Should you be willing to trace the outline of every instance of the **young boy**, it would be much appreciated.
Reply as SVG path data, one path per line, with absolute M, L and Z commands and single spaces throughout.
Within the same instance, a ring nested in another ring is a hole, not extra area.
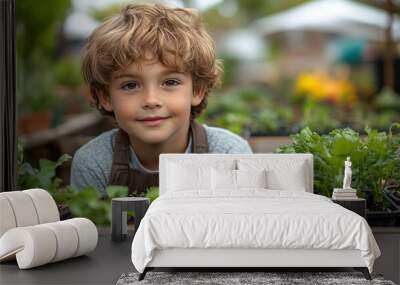
M 219 83 L 222 72 L 221 63 L 216 59 L 212 39 L 205 30 L 199 15 L 191 9 L 168 8 L 160 5 L 128 5 L 117 15 L 105 21 L 90 36 L 84 50 L 82 69 L 83 76 L 90 88 L 93 104 L 102 114 L 114 117 L 119 128 L 105 132 L 83 146 L 74 155 L 71 172 L 71 184 L 79 189 L 84 186 L 91 185 L 97 188 L 103 198 L 108 196 L 104 189 L 109 185 L 123 185 L 129 187 L 129 194 L 135 196 L 144 195 L 146 189 L 151 186 L 158 186 L 158 172 L 159 154 L 164 153 L 252 153 L 251 149 L 244 139 L 224 129 L 199 125 L 194 120 L 206 106 L 208 96 L 213 88 Z

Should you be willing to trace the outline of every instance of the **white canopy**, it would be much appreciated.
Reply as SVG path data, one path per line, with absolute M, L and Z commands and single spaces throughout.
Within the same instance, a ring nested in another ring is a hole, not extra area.
M 336 33 L 374 41 L 383 41 L 385 37 L 385 31 L 388 21 L 387 13 L 383 10 L 348 0 L 316 0 L 270 16 L 258 20 L 251 26 L 263 35 L 268 35 L 279 32 L 298 30 L 304 30 L 328 32 Z M 396 16 L 393 27 L 393 36 L 395 40 L 400 39 L 400 20 Z

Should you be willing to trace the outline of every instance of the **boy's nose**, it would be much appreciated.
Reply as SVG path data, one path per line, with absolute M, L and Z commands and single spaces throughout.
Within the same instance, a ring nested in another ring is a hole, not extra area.
M 144 92 L 143 97 L 142 107 L 145 109 L 152 108 L 160 107 L 161 105 L 161 101 L 160 101 L 156 90 L 152 88 L 150 90 L 150 88 Z

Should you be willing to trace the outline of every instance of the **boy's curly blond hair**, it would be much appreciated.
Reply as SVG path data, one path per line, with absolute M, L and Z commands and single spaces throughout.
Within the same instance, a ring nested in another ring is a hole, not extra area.
M 179 71 L 191 74 L 193 82 L 193 93 L 204 92 L 205 96 L 201 104 L 191 108 L 192 119 L 197 117 L 207 105 L 207 98 L 211 90 L 220 83 L 222 72 L 222 64 L 216 58 L 213 40 L 205 29 L 199 14 L 194 9 L 170 8 L 158 4 L 154 5 L 128 5 L 118 14 L 108 19 L 95 29 L 89 38 L 83 50 L 82 67 L 82 72 L 84 79 L 89 86 L 92 99 L 91 105 L 96 108 L 104 115 L 114 116 L 114 112 L 109 112 L 101 108 L 99 97 L 100 92 L 107 96 L 112 74 L 117 71 L 124 69 L 131 64 L 143 60 L 148 52 L 166 66 L 175 68 Z

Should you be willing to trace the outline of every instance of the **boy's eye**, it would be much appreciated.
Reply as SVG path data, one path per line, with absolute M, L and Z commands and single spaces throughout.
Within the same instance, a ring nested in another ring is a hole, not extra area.
M 138 83 L 136 82 L 131 82 L 124 84 L 122 87 L 123 90 L 129 90 L 136 89 L 140 87 Z
M 167 86 L 175 86 L 180 84 L 180 82 L 178 80 L 174 79 L 169 79 L 165 81 L 164 82 L 163 84 Z

